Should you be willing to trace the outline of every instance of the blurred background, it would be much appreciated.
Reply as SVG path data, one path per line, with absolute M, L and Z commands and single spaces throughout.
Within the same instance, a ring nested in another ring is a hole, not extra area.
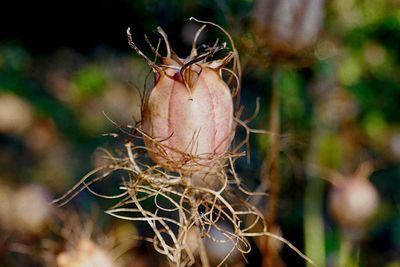
M 243 72 L 241 103 L 244 107 L 244 118 L 252 116 L 258 96 L 261 109 L 249 127 L 267 130 L 280 135 L 251 135 L 251 161 L 238 160 L 237 171 L 245 185 L 253 191 L 264 187 L 276 201 L 272 204 L 268 199 L 258 205 L 266 206 L 273 215 L 267 215 L 280 234 L 315 261 L 320 266 L 371 266 L 400 267 L 400 2 L 396 0 L 340 0 L 334 1 L 308 0 L 238 0 L 158 1 L 146 0 L 124 1 L 16 1 L 3 2 L 0 20 L 0 266 L 57 266 L 73 266 L 70 251 L 78 258 L 80 247 L 88 254 L 119 259 L 118 263 L 98 266 L 165 266 L 165 262 L 147 245 L 132 238 L 142 230 L 133 224 L 112 218 L 102 212 L 116 202 L 99 198 L 86 191 L 79 194 L 63 211 L 47 205 L 49 201 L 63 194 L 84 175 L 100 163 L 98 148 L 121 149 L 124 140 L 103 135 L 117 130 L 105 115 L 122 125 L 133 125 L 140 120 L 140 98 L 150 68 L 128 47 L 125 30 L 130 27 L 136 44 L 150 57 L 151 51 L 142 37 L 145 33 L 157 44 L 156 26 L 162 26 L 179 57 L 189 55 L 193 36 L 200 25 L 186 20 L 191 16 L 219 24 L 232 35 L 241 58 Z M 239 257 L 231 266 L 305 266 L 306 262 L 287 247 L 270 249 L 276 251 L 274 258 L 257 241 L 246 263 Z M 121 178 L 116 177 L 97 186 L 98 191 L 107 194 L 117 193 Z M 225 38 L 209 26 L 198 42 L 213 45 L 215 38 Z M 362 185 L 342 182 L 357 179 Z M 243 130 L 238 130 L 238 138 L 243 137 Z

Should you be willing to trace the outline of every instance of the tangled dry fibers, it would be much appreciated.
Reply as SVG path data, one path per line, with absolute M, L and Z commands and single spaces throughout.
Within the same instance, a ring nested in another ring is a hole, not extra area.
M 97 196 L 108 199 L 120 199 L 118 203 L 105 212 L 120 219 L 146 222 L 153 232 L 152 236 L 145 239 L 153 243 L 155 250 L 164 255 L 176 266 L 189 266 L 194 264 L 197 256 L 205 251 L 193 251 L 189 245 L 188 234 L 193 228 L 201 239 L 205 237 L 217 243 L 233 243 L 232 249 L 219 264 L 220 267 L 229 257 L 234 250 L 238 250 L 244 256 L 250 252 L 251 248 L 248 238 L 266 235 L 284 242 L 308 262 L 313 263 L 295 247 L 283 238 L 269 233 L 263 215 L 256 207 L 251 204 L 250 198 L 264 193 L 251 193 L 243 187 L 234 168 L 234 161 L 243 154 L 226 153 L 223 157 L 226 162 L 226 167 L 214 172 L 204 174 L 204 180 L 211 175 L 213 179 L 219 179 L 218 188 L 193 184 L 192 177 L 167 172 L 158 165 L 149 166 L 139 162 L 139 151 L 146 148 L 142 146 L 136 146 L 129 141 L 125 145 L 125 157 L 116 157 L 106 150 L 102 150 L 108 163 L 93 170 L 86 175 L 62 197 L 53 202 L 59 206 L 66 204 L 80 192 L 85 189 Z M 118 173 L 125 178 L 119 188 L 122 193 L 112 196 L 99 194 L 91 188 L 93 184 L 112 176 L 113 172 L 126 172 L 125 176 Z M 217 239 L 209 233 L 212 227 L 216 228 L 225 238 Z M 220 222 L 230 225 L 231 232 L 220 226 Z M 255 130 L 245 128 L 249 134 Z M 261 223 L 262 231 L 258 230 Z M 201 250 L 201 246 L 198 246 L 197 250 Z

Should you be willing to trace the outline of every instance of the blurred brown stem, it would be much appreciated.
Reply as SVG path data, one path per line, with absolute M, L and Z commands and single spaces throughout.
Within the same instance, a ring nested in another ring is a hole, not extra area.
M 265 183 L 270 185 L 269 190 L 268 206 L 267 207 L 265 216 L 268 228 L 272 230 L 275 226 L 277 205 L 279 198 L 280 186 L 279 152 L 280 154 L 280 141 L 279 136 L 280 132 L 279 95 L 277 83 L 278 70 L 275 69 L 273 73 L 273 80 L 270 110 L 270 119 L 269 126 L 271 134 L 269 155 L 266 160 L 267 169 L 271 170 L 268 172 L 264 172 L 263 177 Z M 268 239 L 267 242 L 262 242 L 264 245 L 262 249 L 264 255 L 263 262 L 263 267 L 271 267 L 274 263 L 274 259 L 277 255 L 277 251 L 272 251 L 272 248 L 268 244 Z

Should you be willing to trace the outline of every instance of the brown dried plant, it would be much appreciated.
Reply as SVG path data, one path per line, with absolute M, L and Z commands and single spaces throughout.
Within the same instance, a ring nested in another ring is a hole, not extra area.
M 249 146 L 250 133 L 269 133 L 265 131 L 252 129 L 246 125 L 258 114 L 259 105 L 257 100 L 256 111 L 249 119 L 241 119 L 243 107 L 237 108 L 234 116 L 235 127 L 242 127 L 245 131 L 245 138 L 228 151 L 217 157 L 213 157 L 212 167 L 202 172 L 187 174 L 169 171 L 157 164 L 152 165 L 143 163 L 143 151 L 150 151 L 148 147 L 141 144 L 140 140 L 147 138 L 156 144 L 157 150 L 149 152 L 155 153 L 165 150 L 171 150 L 182 155 L 181 159 L 186 159 L 181 164 L 188 162 L 202 164 L 208 155 L 194 155 L 188 151 L 178 151 L 171 147 L 166 146 L 162 141 L 147 134 L 138 126 L 123 127 L 111 120 L 123 133 L 129 136 L 130 140 L 126 141 L 122 155 L 118 156 L 102 148 L 107 163 L 94 169 L 87 174 L 70 190 L 60 198 L 53 202 L 60 206 L 66 204 L 80 192 L 85 189 L 97 196 L 108 199 L 116 199 L 120 201 L 105 212 L 120 219 L 138 222 L 145 222 L 152 230 L 152 236 L 142 238 L 151 242 L 157 252 L 167 257 L 172 266 L 191 266 L 198 262 L 203 266 L 211 266 L 203 241 L 206 237 L 216 243 L 228 243 L 233 244 L 232 249 L 218 265 L 223 265 L 234 251 L 240 252 L 244 258 L 251 250 L 249 238 L 261 236 L 268 236 L 286 244 L 308 262 L 315 266 L 313 262 L 303 254 L 293 245 L 283 238 L 268 232 L 263 214 L 250 201 L 252 197 L 267 194 L 250 192 L 242 185 L 240 176 L 235 171 L 235 160 L 247 154 L 240 151 Z M 225 34 L 230 42 L 234 59 L 231 68 L 224 68 L 228 73 L 227 83 L 232 89 L 232 95 L 238 96 L 240 87 L 240 68 L 238 55 L 232 39 L 226 31 L 216 24 L 191 18 L 204 25 L 199 31 L 206 25 L 215 26 Z M 91 188 L 93 184 L 112 176 L 115 172 L 124 173 L 124 179 L 119 188 L 122 193 L 115 195 L 103 195 L 96 192 Z M 158 67 L 150 60 L 133 44 L 131 36 L 128 30 L 128 38 L 130 45 L 154 68 Z M 207 55 L 211 55 L 221 47 L 215 45 L 206 49 Z M 212 228 L 217 229 L 224 238 L 217 238 L 209 233 Z M 194 230 L 196 234 L 196 246 L 191 246 L 190 234 Z M 159 49 L 150 45 L 157 57 Z M 192 142 L 196 143 L 196 136 L 192 136 Z M 220 227 L 222 222 L 229 227 Z M 190 64 L 197 64 L 196 60 Z M 235 128 L 231 137 L 235 135 Z M 115 137 L 120 134 L 111 134 Z

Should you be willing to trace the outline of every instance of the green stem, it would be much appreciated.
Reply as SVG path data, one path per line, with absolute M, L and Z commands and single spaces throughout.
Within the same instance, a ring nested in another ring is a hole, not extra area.
M 325 250 L 324 221 L 323 223 L 322 211 L 323 195 L 324 182 L 320 179 L 310 179 L 306 185 L 304 203 L 304 234 L 305 250 L 305 254 L 314 261 L 317 266 L 325 266 L 326 259 Z M 307 264 L 308 267 L 311 267 L 311 264 Z
M 357 265 L 353 263 L 351 263 L 351 255 L 353 246 L 352 241 L 348 238 L 345 237 L 347 236 L 342 235 L 341 240 L 339 253 L 338 258 L 338 267 L 350 267 L 348 266 L 356 267 Z

